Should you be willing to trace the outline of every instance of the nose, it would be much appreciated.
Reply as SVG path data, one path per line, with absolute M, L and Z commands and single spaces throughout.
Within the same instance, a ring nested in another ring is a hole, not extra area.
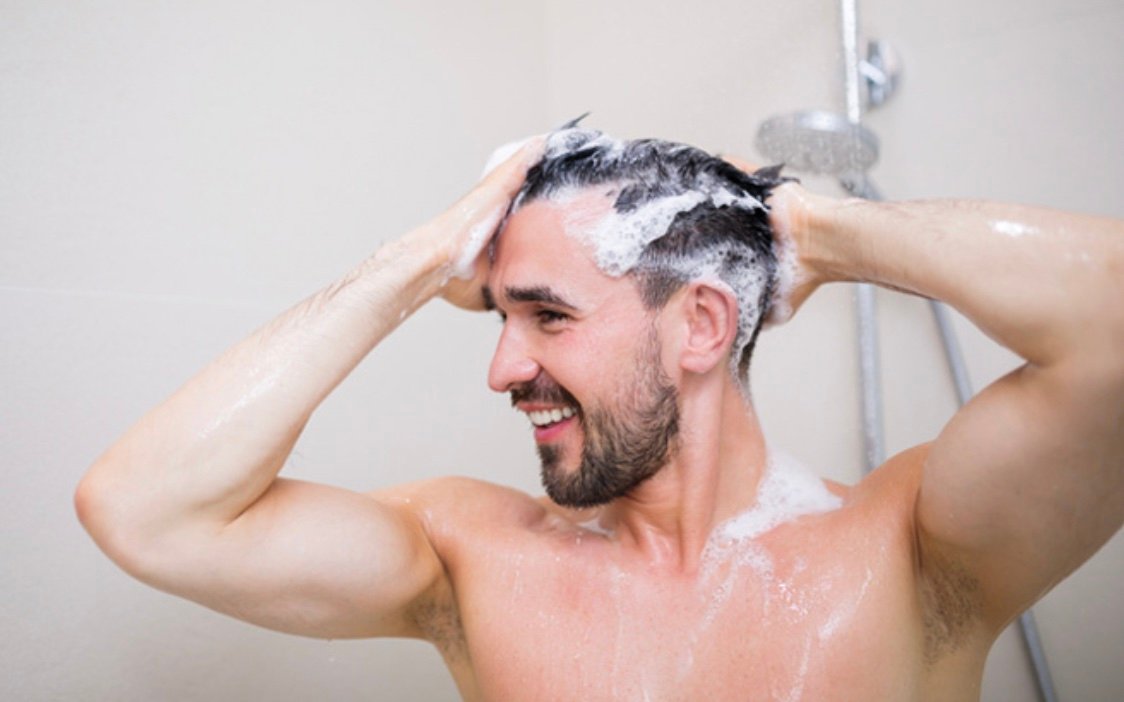
M 496 392 L 506 392 L 518 385 L 530 382 L 538 375 L 541 369 L 537 362 L 528 354 L 526 345 L 512 326 L 505 325 L 498 342 L 490 366 L 488 376 L 489 387 Z

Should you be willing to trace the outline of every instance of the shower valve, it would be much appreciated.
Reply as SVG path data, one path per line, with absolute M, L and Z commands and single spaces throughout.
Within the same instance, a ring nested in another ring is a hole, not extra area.
M 867 108 L 871 109 L 880 106 L 890 99 L 897 89 L 900 80 L 902 67 L 899 53 L 885 40 L 869 40 L 867 46 L 866 58 L 859 62 L 859 71 L 866 86 Z

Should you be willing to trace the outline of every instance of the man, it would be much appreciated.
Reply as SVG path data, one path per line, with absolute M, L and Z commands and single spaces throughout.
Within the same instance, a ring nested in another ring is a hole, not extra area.
M 660 142 L 621 142 L 570 128 L 522 148 L 447 213 L 382 249 L 348 275 L 232 348 L 129 431 L 92 467 L 75 496 L 81 519 L 100 546 L 128 572 L 157 587 L 262 626 L 320 637 L 404 636 L 433 641 L 468 700 L 956 700 L 977 698 L 986 653 L 1002 627 L 1110 539 L 1124 518 L 1124 312 L 1124 225 L 1118 222 L 1014 206 L 964 202 L 882 204 L 816 197 L 764 170 L 750 176 L 693 149 Z M 945 300 L 1026 360 L 1026 365 L 993 384 L 959 412 L 935 441 L 900 454 L 852 488 L 804 476 L 767 450 L 744 383 L 752 344 L 767 308 L 795 310 L 821 283 L 848 280 L 868 281 Z M 317 405 L 401 319 L 438 295 L 467 309 L 495 308 L 505 321 L 488 380 L 529 414 L 550 500 L 477 481 L 449 478 L 363 494 L 276 477 L 300 432 Z M 507 212 L 490 248 L 483 244 Z

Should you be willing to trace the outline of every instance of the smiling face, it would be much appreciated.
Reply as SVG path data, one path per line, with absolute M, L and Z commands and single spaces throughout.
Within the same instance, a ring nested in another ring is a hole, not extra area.
M 640 283 L 647 307 L 658 308 L 689 281 L 720 282 L 733 294 L 737 307 L 736 334 L 727 367 L 748 394 L 748 370 L 754 344 L 778 285 L 794 285 L 790 276 L 781 281 L 766 200 L 774 189 L 789 179 L 780 176 L 780 166 L 746 173 L 723 160 L 689 145 L 653 139 L 619 140 L 594 130 L 569 126 L 547 136 L 543 158 L 529 170 L 513 204 L 516 211 L 540 199 L 573 203 L 573 194 L 598 189 L 612 202 L 611 210 L 601 204 L 597 225 L 584 231 L 599 268 L 613 276 L 632 274 Z
M 607 276 L 596 266 L 580 235 L 610 208 L 604 193 L 591 190 L 562 205 L 543 199 L 515 211 L 498 240 L 488 286 L 489 296 L 506 321 L 489 372 L 489 385 L 498 392 L 511 392 L 514 404 L 530 417 L 542 463 L 543 485 L 554 502 L 575 508 L 604 503 L 626 494 L 668 462 L 679 426 L 676 391 L 664 368 L 655 312 L 646 310 L 633 280 Z

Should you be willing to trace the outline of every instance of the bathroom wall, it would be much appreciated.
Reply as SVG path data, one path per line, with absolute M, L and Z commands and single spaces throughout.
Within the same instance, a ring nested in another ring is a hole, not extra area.
M 687 3 L 583 0 L 448 2 L 37 3 L 0 0 L 0 478 L 9 503 L 0 513 L 0 619 L 1 697 L 24 700 L 456 699 L 438 655 L 422 643 L 398 641 L 313 641 L 259 630 L 142 586 L 120 572 L 92 546 L 73 517 L 70 492 L 87 465 L 127 426 L 215 355 L 279 311 L 334 279 L 378 245 L 437 213 L 469 186 L 493 146 L 593 110 L 589 123 L 621 136 L 661 136 L 752 159 L 755 126 L 770 114 L 811 107 L 842 109 L 837 4 L 828 1 Z M 883 141 L 875 177 L 888 197 L 992 197 L 1124 217 L 1113 189 L 1124 181 L 1123 101 L 1116 94 L 1124 69 L 1124 9 L 1108 1 L 993 3 L 864 1 L 861 22 L 868 34 L 893 41 L 907 67 L 900 95 L 868 119 Z M 378 348 L 317 412 L 286 469 L 288 475 L 362 489 L 455 472 L 537 490 L 537 467 L 523 420 L 485 386 L 485 369 L 499 325 L 434 302 Z M 754 394 L 771 440 L 833 478 L 854 482 L 862 464 L 850 289 L 841 285 L 820 292 L 793 322 L 763 336 L 754 364 Z M 1124 566 L 1124 545 L 1119 537 L 1040 604 L 1039 620 L 1062 700 L 1120 699 L 1123 605 L 1113 582 Z M 879 293 L 889 450 L 932 438 L 956 407 L 931 320 L 918 299 Z M 1018 638 L 1007 634 L 995 649 L 985 675 L 984 700 L 1035 699 Z M 963 323 L 959 324 L 974 383 L 979 388 L 1016 364 L 1012 356 Z M 808 178 L 809 187 L 833 193 L 831 183 Z
M 431 646 L 409 641 L 321 642 L 259 630 L 150 589 L 122 574 L 90 542 L 73 516 L 72 491 L 84 469 L 129 425 L 222 350 L 285 308 L 337 278 L 384 242 L 437 214 L 473 183 L 495 145 L 547 126 L 541 9 L 521 1 L 296 2 L 110 2 L 0 2 L 0 374 L 0 479 L 8 499 L 1 513 L 0 698 L 8 700 L 452 700 L 456 690 Z M 406 324 L 316 415 L 288 466 L 287 475 L 364 489 L 461 470 L 504 480 L 514 465 L 527 465 L 524 488 L 536 484 L 523 421 L 486 388 L 484 371 L 498 325 L 490 317 L 460 314 L 437 302 Z

